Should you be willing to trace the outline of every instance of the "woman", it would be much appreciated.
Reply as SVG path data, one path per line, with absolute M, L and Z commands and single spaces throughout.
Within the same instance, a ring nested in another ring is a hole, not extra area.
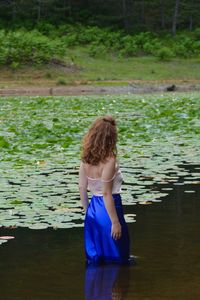
M 86 212 L 84 233 L 85 235 L 85 252 L 88 263 L 111 263 L 109 262 L 126 263 L 129 261 L 129 238 L 127 225 L 124 219 L 120 194 L 121 190 L 122 178 L 121 172 L 117 163 L 116 158 L 117 148 L 116 150 L 117 134 L 116 123 L 112 116 L 105 116 L 97 119 L 92 125 L 86 134 L 83 140 L 82 156 L 79 173 L 79 187 L 81 202 Z M 93 195 L 89 204 L 87 190 L 88 188 Z

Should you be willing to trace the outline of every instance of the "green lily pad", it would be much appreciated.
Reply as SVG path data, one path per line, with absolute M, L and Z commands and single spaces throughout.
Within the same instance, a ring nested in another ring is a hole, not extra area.
M 123 205 L 132 205 L 159 202 L 168 194 L 159 192 L 157 186 L 161 187 L 163 192 L 172 190 L 167 186 L 170 182 L 174 185 L 198 184 L 199 180 L 200 151 L 199 128 L 199 93 L 178 94 L 157 95 L 114 95 L 102 97 L 98 96 L 58 97 L 7 97 L 1 99 L 0 118 L 4 120 L 1 124 L 0 140 L 1 154 L 0 199 L 0 224 L 4 226 L 35 227 L 45 228 L 49 227 L 62 228 L 78 227 L 83 225 L 84 216 L 81 212 L 80 196 L 78 190 L 78 170 L 80 162 L 81 140 L 87 129 L 96 117 L 108 113 L 116 116 L 119 132 L 118 153 L 119 163 L 123 174 L 124 182 L 122 190 Z M 191 172 L 187 166 L 191 166 Z

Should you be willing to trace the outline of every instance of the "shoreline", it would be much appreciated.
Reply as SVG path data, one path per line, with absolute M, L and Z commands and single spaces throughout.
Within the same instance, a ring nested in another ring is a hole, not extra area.
M 152 93 L 161 92 L 185 92 L 200 91 L 200 84 L 170 84 L 172 85 L 166 84 L 149 84 L 145 85 L 133 84 L 127 85 L 118 85 L 120 86 L 110 85 L 109 86 L 103 85 L 98 86 L 90 85 L 69 86 L 51 87 L 22 87 L 4 88 L 0 88 L 0 97 L 15 96 L 66 96 L 87 95 L 95 95 L 118 94 L 129 94 L 127 93 L 134 94 Z

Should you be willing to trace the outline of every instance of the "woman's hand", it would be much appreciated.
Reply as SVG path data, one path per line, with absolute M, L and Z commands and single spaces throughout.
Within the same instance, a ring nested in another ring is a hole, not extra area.
M 111 231 L 111 235 L 114 240 L 117 240 L 121 238 L 121 224 L 118 222 L 116 222 L 112 224 Z

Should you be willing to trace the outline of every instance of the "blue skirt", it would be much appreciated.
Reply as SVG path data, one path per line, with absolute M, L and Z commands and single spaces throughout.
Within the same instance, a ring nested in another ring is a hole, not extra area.
M 86 213 L 84 230 L 85 250 L 86 258 L 88 263 L 116 263 L 125 264 L 129 262 L 130 250 L 129 236 L 128 229 L 126 222 L 125 222 L 120 194 L 113 194 L 113 200 L 115 204 L 116 211 L 122 228 L 122 234 L 120 239 L 114 240 L 111 235 L 111 221 L 104 204 L 103 196 L 97 196 L 93 195 L 89 205 Z

